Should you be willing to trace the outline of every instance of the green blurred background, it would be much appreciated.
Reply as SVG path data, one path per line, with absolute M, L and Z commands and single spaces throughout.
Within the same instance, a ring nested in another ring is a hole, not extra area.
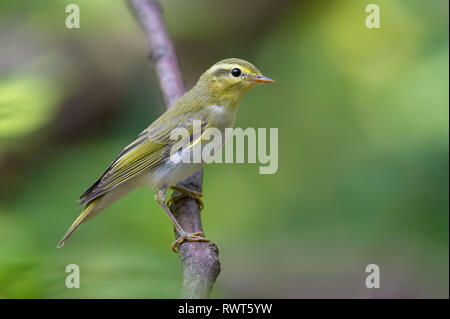
M 173 37 L 187 89 L 213 63 L 227 57 L 246 58 L 278 82 L 274 85 L 256 88 L 242 100 L 236 126 L 279 128 L 279 168 L 275 175 L 258 175 L 258 164 L 213 164 L 205 168 L 204 191 L 206 208 L 202 214 L 206 235 L 219 246 L 222 269 L 212 297 L 297 298 L 424 298 L 449 296 L 449 138 L 449 89 L 448 2 L 443 0 L 425 1 L 268 1 L 188 1 L 161 1 L 167 26 Z M 165 109 L 147 56 L 149 52 L 144 34 L 123 0 L 1 1 L 0 7 L 0 298 L 178 298 L 182 276 L 178 256 L 169 250 L 173 237 L 172 226 L 147 189 L 138 189 L 80 228 L 63 249 L 56 249 L 57 242 L 79 213 L 76 198 L 98 177 L 118 152 Z M 71 2 L 80 5 L 81 29 L 65 29 L 65 6 Z M 381 289 L 365 288 L 365 266 L 374 263 L 381 267 Z M 77 263 L 81 270 L 81 289 L 65 288 L 66 264 Z M 367 29 L 365 8 L 371 2 L 381 6 L 381 29 Z

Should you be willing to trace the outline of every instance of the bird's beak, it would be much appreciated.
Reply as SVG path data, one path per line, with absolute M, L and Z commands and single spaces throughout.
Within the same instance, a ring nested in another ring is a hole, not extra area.
M 261 75 L 257 75 L 254 77 L 254 81 L 260 83 L 271 83 L 275 82 L 274 80 L 265 76 Z

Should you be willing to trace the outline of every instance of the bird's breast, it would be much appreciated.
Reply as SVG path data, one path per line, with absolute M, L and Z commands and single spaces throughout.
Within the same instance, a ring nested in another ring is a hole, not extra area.
M 237 107 L 232 107 L 228 105 L 211 105 L 206 107 L 208 111 L 212 126 L 213 127 L 223 130 L 228 127 L 233 127 L 235 119 Z

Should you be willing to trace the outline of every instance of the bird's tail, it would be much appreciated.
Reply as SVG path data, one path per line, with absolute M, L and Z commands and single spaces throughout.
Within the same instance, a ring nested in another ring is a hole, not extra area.
M 86 221 L 97 214 L 96 213 L 95 209 L 98 205 L 101 199 L 99 198 L 94 200 L 87 204 L 82 212 L 70 227 L 60 241 L 57 247 L 58 248 L 62 247 L 65 243 L 67 240 L 80 225 L 85 221 Z

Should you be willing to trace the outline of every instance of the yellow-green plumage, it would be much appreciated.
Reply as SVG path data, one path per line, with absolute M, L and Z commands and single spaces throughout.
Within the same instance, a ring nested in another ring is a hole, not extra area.
M 185 128 L 192 136 L 194 120 L 200 121 L 202 130 L 211 127 L 223 130 L 227 127 L 233 127 L 239 101 L 246 92 L 260 82 L 274 82 L 262 76 L 258 69 L 248 62 L 240 59 L 227 59 L 217 63 L 204 73 L 194 87 L 186 93 L 168 110 L 155 121 L 121 152 L 95 183 L 84 192 L 80 198 L 81 204 L 85 206 L 83 211 L 60 241 L 58 247 L 62 246 L 80 224 L 96 215 L 113 202 L 119 199 L 135 188 L 147 185 L 157 190 L 157 198 L 160 203 L 165 200 L 165 193 L 170 186 L 201 168 L 204 164 L 192 164 L 174 165 L 170 160 L 170 151 L 176 142 L 170 139 L 171 132 L 178 128 Z M 230 73 L 235 69 L 239 69 L 242 74 L 237 77 Z M 196 142 L 191 136 L 187 144 L 192 144 Z M 180 227 L 175 222 L 175 227 Z

